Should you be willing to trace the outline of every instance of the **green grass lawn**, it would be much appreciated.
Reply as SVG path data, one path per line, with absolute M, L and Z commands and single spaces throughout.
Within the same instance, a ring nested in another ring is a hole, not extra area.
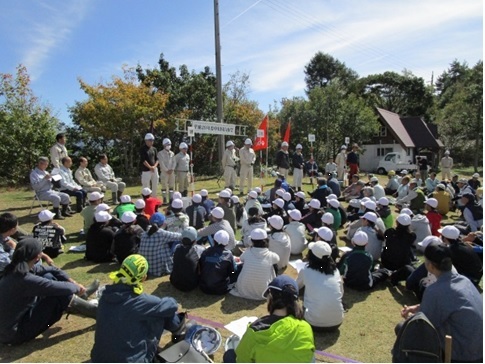
M 315 333 L 315 347 L 326 355 L 317 355 L 317 361 L 330 362 L 338 362 L 337 358 L 342 357 L 364 362 L 391 362 L 390 351 L 395 340 L 394 327 L 400 320 L 399 310 L 404 304 L 409 305 L 417 303 L 416 298 L 402 286 L 393 287 L 387 282 L 368 292 L 359 292 L 346 288 L 343 300 L 348 311 L 340 328 L 336 333 Z M 89 361 L 94 338 L 95 321 L 71 315 L 68 319 L 63 318 L 45 333 L 29 343 L 16 347 L 0 346 L 0 362 L 82 362 Z M 245 300 L 228 294 L 224 296 L 209 296 L 198 290 L 186 293 L 180 292 L 173 288 L 166 276 L 149 280 L 144 284 L 145 292 L 161 296 L 174 296 L 179 303 L 181 309 L 188 310 L 191 315 L 222 324 L 226 324 L 243 316 L 261 316 L 266 314 L 266 305 L 264 301 L 257 302 Z M 87 285 L 96 277 L 104 284 L 110 284 L 108 273 L 117 269 L 117 264 L 94 264 L 83 260 L 83 253 L 64 253 L 54 260 L 56 265 L 65 270 L 76 280 Z M 31 215 L 29 215 L 33 194 L 29 189 L 3 189 L 0 193 L 0 212 L 8 211 L 17 215 L 23 229 L 30 232 L 37 219 L 37 214 L 40 210 L 39 205 L 35 205 Z M 81 243 L 79 232 L 83 225 L 81 216 L 77 214 L 59 223 L 65 228 L 68 239 L 66 250 L 70 247 Z M 195 182 L 197 191 L 203 188 L 208 189 L 212 197 L 224 186 L 219 187 L 215 179 Z M 125 191 L 135 199 L 139 197 L 142 186 L 133 186 Z M 266 189 L 272 184 L 273 179 L 263 180 L 255 179 L 255 184 L 264 184 Z M 213 356 L 216 362 L 222 361 L 223 347 Z M 290 265 L 286 273 L 296 278 L 297 273 Z M 220 330 L 224 340 L 231 334 L 225 328 Z M 169 336 L 165 334 L 162 338 L 162 344 L 168 342 Z M 311 190 L 310 184 L 303 186 L 306 192 Z M 382 184 L 388 178 L 381 176 Z M 339 241 L 343 247 L 345 242 Z M 343 235 L 341 230 L 338 235 Z

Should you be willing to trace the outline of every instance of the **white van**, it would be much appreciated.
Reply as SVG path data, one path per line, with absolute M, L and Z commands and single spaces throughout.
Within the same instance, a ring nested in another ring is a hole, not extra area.
M 410 172 L 418 169 L 417 165 L 412 163 L 412 160 L 409 159 L 409 156 L 406 157 L 397 152 L 390 152 L 385 155 L 379 162 L 377 169 L 377 174 L 387 174 L 391 170 L 398 172 L 402 170 L 406 170 Z

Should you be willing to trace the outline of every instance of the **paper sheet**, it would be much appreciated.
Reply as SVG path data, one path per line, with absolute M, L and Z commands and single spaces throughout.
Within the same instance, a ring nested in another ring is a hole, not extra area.
M 343 252 L 345 253 L 351 251 L 352 249 L 352 248 L 345 246 L 343 247 L 339 247 L 338 249 Z
M 248 325 L 258 319 L 256 318 L 258 317 L 250 316 L 252 317 L 245 316 L 237 320 L 233 321 L 226 325 L 224 327 L 241 338 L 243 336 L 247 329 Z
M 296 259 L 298 260 L 289 261 L 289 264 L 299 273 L 301 269 L 303 269 L 307 263 L 302 261 L 302 259 Z

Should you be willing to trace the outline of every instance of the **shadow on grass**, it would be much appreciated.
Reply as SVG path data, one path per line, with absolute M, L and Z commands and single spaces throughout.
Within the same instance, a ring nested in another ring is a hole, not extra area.
M 319 350 L 324 350 L 334 345 L 338 340 L 340 336 L 340 329 L 335 330 L 337 331 L 329 332 L 319 332 L 313 331 L 314 335 L 314 337 L 315 347 Z
M 389 290 L 396 302 L 397 302 L 403 306 L 406 305 L 410 306 L 419 303 L 419 301 L 417 297 L 410 291 L 405 288 L 406 287 L 400 284 L 399 284 L 397 285 L 392 287 L 391 286 Z
M 262 305 L 266 305 L 266 301 L 264 300 L 259 301 L 251 300 L 234 296 L 230 294 L 227 294 L 221 303 L 221 312 L 224 314 L 230 314 L 244 310 L 253 310 Z
M 344 289 L 343 303 L 344 309 L 348 310 L 352 308 L 355 303 L 361 302 L 366 300 L 369 295 L 373 292 L 379 291 L 383 291 L 387 289 L 386 283 L 382 282 L 376 286 L 371 289 L 363 291 L 356 290 L 345 286 Z
M 161 282 L 155 289 L 151 294 L 161 297 L 165 297 L 169 296 L 175 298 L 177 302 L 181 304 L 185 310 L 191 310 L 210 306 L 217 302 L 221 300 L 225 296 L 217 295 L 209 295 L 204 293 L 198 288 L 188 292 L 185 292 L 178 290 L 168 281 Z

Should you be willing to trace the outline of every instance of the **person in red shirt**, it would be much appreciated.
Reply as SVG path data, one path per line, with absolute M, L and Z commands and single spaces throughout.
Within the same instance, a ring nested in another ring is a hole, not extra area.
M 426 216 L 429 222 L 432 234 L 434 236 L 440 237 L 441 234 L 437 230 L 441 229 L 441 225 L 442 215 L 437 211 L 438 201 L 434 198 L 430 198 L 425 201 L 425 210 L 427 211 Z
M 152 190 L 146 187 L 142 189 L 142 196 L 145 203 L 144 213 L 148 215 L 149 219 L 155 212 L 157 212 L 159 207 L 163 204 L 163 201 L 158 198 L 154 197 L 151 196 Z

